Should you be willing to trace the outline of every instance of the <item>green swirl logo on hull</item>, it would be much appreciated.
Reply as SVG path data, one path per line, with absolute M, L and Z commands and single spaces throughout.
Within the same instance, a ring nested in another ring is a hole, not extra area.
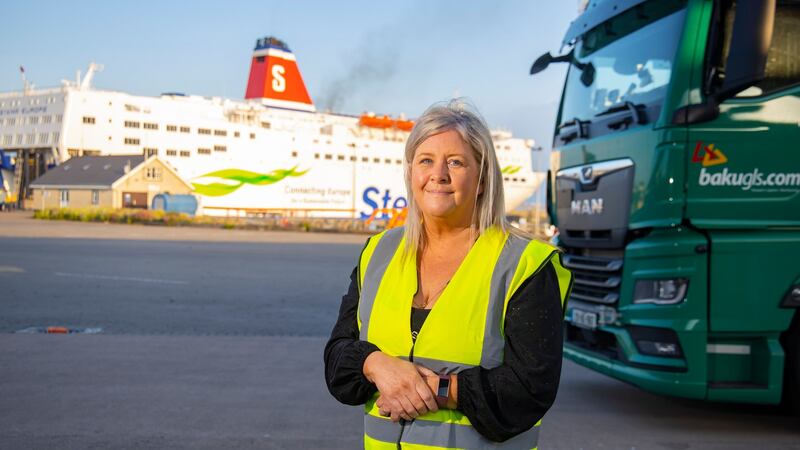
M 290 169 L 277 169 L 265 174 L 238 169 L 226 169 L 207 173 L 195 178 L 197 180 L 215 178 L 222 182 L 216 182 L 202 183 L 193 181 L 192 184 L 196 193 L 207 196 L 223 196 L 233 193 L 245 184 L 258 185 L 267 185 L 276 183 L 288 177 L 298 177 L 307 173 L 310 169 L 303 171 L 298 171 L 296 166 Z

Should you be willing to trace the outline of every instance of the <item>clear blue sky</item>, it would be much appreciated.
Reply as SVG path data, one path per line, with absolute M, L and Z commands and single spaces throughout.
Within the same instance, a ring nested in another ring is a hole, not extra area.
M 470 97 L 492 126 L 511 129 L 516 136 L 536 139 L 540 144 L 549 147 L 558 98 L 562 86 L 565 66 L 556 64 L 534 78 L 527 74 L 532 61 L 544 51 L 557 51 L 566 28 L 577 12 L 577 1 L 512 0 L 499 2 L 457 1 L 256 1 L 34 1 L 11 0 L 0 3 L 0 91 L 21 90 L 18 66 L 24 66 L 29 80 L 39 87 L 56 86 L 62 78 L 72 79 L 92 61 L 104 64 L 105 70 L 95 76 L 96 87 L 149 96 L 168 91 L 240 99 L 244 94 L 252 49 L 257 38 L 271 34 L 284 40 L 295 53 L 308 89 L 319 109 L 331 106 L 334 111 L 353 114 L 369 111 L 416 116 L 430 104 L 457 95 Z

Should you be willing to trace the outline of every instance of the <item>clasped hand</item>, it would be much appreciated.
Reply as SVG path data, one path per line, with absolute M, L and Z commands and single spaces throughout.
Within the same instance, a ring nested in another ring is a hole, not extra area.
M 429 369 L 385 354 L 379 351 L 375 351 L 369 355 L 365 361 L 363 368 L 364 373 L 368 380 L 376 385 L 380 395 L 376 402 L 380 415 L 390 417 L 392 421 L 397 422 L 401 419 L 410 420 L 427 413 L 437 411 L 438 407 L 433 390 L 438 384 L 438 375 Z

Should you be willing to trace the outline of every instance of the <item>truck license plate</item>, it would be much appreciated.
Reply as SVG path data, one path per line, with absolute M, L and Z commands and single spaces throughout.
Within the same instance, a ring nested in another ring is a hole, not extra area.
M 593 330 L 597 328 L 598 315 L 594 312 L 585 311 L 578 309 L 572 309 L 572 317 L 571 321 L 575 326 L 587 329 Z

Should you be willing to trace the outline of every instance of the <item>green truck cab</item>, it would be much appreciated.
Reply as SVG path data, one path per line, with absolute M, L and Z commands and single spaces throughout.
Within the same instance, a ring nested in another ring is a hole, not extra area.
M 548 213 L 558 229 L 557 243 L 565 250 L 564 263 L 576 275 L 565 317 L 565 356 L 581 365 L 657 393 L 697 399 L 774 404 L 784 401 L 796 408 L 800 402 L 800 219 L 800 2 L 767 0 L 592 0 L 566 33 L 561 56 L 543 55 L 532 65 L 532 75 L 557 61 L 569 64 L 554 132 L 552 165 L 548 180 Z

